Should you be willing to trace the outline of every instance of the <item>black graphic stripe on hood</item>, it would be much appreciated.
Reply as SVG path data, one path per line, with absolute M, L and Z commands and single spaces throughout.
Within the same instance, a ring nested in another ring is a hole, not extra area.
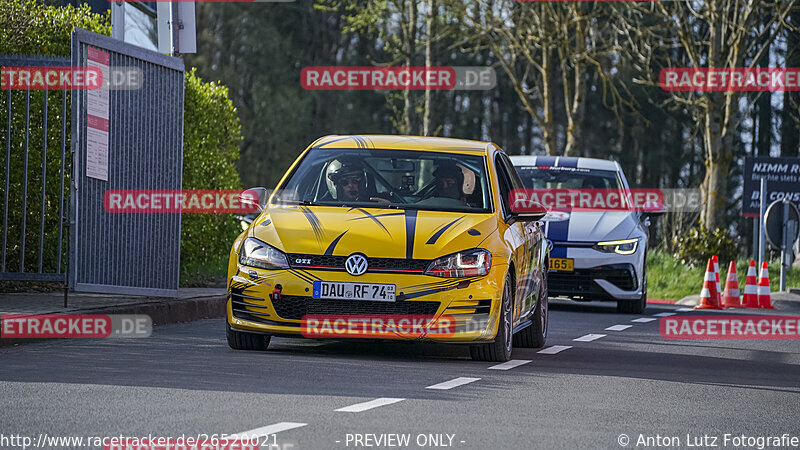
M 346 230 L 333 240 L 325 251 L 323 255 L 329 256 L 333 255 L 333 251 L 334 251 L 336 246 L 341 239 L 347 232 L 347 230 Z
M 322 239 L 323 235 L 323 229 L 320 221 L 318 217 L 306 206 L 301 205 L 299 208 L 309 222 L 312 228 L 318 242 L 321 244 Z
M 443 233 L 457 222 L 463 219 L 464 215 L 458 218 L 447 224 L 442 227 L 431 236 L 425 244 L 434 244 Z
M 391 236 L 391 234 L 378 218 L 380 217 L 395 216 L 401 215 L 405 214 L 401 212 L 391 213 L 386 213 L 382 214 L 374 215 L 362 208 L 354 208 L 365 215 L 365 217 L 358 217 L 350 219 L 348 221 L 365 219 L 369 218 L 370 219 L 382 228 L 384 232 Z
M 405 213 L 406 238 L 406 259 L 413 259 L 413 253 L 415 234 L 415 229 L 418 210 L 406 210 Z

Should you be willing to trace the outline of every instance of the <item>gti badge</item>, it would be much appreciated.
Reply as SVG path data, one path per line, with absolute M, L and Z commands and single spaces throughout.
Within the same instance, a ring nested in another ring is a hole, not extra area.
M 360 254 L 353 254 L 346 259 L 345 264 L 345 268 L 347 272 L 351 275 L 355 276 L 359 276 L 363 274 L 367 271 L 368 265 L 366 257 Z

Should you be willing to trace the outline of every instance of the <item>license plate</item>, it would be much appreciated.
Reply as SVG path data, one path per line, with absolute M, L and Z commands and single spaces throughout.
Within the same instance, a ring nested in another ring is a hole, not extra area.
M 396 284 L 390 284 L 359 283 L 343 282 L 336 282 L 314 281 L 312 297 L 316 299 L 343 299 L 394 302 L 395 300 Z
M 558 271 L 574 271 L 574 259 L 570 258 L 550 258 L 549 261 L 549 270 Z

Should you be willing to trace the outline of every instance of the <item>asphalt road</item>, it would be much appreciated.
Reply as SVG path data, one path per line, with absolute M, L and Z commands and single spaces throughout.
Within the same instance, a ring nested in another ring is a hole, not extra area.
M 150 338 L 122 340 L 61 340 L 0 349 L 0 448 L 14 448 L 8 436 L 105 436 L 188 436 L 279 431 L 269 439 L 270 449 L 391 448 L 390 434 L 409 439 L 409 448 L 450 447 L 460 449 L 529 448 L 656 448 L 636 443 L 670 436 L 672 446 L 685 447 L 702 442 L 707 447 L 734 448 L 723 441 L 726 432 L 733 436 L 800 436 L 800 341 L 784 339 L 738 340 L 668 340 L 660 336 L 657 313 L 694 314 L 669 306 L 650 306 L 644 316 L 615 314 L 613 304 L 579 304 L 552 300 L 550 331 L 545 353 L 534 349 L 514 349 L 513 358 L 522 363 L 505 371 L 491 368 L 495 364 L 470 361 L 467 347 L 451 345 L 315 341 L 274 339 L 268 352 L 232 351 L 224 341 L 224 318 L 156 327 Z M 594 340 L 574 341 L 589 334 L 605 335 Z M 631 325 L 622 331 L 605 330 L 615 325 Z

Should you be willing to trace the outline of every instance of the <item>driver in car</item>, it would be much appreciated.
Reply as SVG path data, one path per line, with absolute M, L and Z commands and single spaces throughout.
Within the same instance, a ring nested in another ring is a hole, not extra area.
M 337 200 L 345 202 L 352 202 L 363 201 L 366 194 L 366 174 L 363 168 L 351 163 L 344 163 L 335 171 L 328 175 L 329 179 L 335 183 Z

